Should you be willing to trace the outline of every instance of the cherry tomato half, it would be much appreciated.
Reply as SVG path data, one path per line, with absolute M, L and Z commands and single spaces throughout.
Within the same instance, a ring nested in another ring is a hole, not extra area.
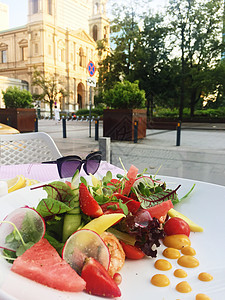
M 164 231 L 166 234 L 167 235 L 184 234 L 188 236 L 189 238 L 190 232 L 190 228 L 187 222 L 180 218 L 176 217 L 172 217 L 165 223 L 164 227 Z

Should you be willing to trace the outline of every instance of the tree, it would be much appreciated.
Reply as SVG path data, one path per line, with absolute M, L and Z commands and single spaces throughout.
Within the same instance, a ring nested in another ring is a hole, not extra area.
M 180 52 L 179 56 L 181 60 L 181 81 L 180 116 L 182 119 L 182 111 L 186 101 L 188 101 L 191 109 L 191 116 L 194 116 L 195 105 L 200 99 L 201 94 L 204 87 L 204 78 L 207 72 L 218 64 L 221 58 L 221 52 L 224 47 L 222 40 L 223 0 L 206 1 L 198 0 L 170 0 L 170 3 L 168 7 L 168 12 L 171 16 L 170 25 L 173 33 L 170 38 L 170 41 L 173 41 L 175 48 Z
M 112 89 L 107 90 L 103 93 L 103 97 L 104 101 L 108 106 L 116 109 L 120 108 L 123 109 L 144 108 L 145 106 L 146 99 L 145 98 L 145 93 L 144 91 L 139 89 L 138 83 L 140 82 L 136 81 L 133 83 L 125 80 L 122 82 L 117 82 Z
M 36 69 L 35 70 L 33 74 L 32 83 L 33 86 L 38 86 L 42 89 L 43 93 L 34 95 L 37 99 L 43 100 L 49 103 L 50 107 L 50 117 L 53 118 L 53 106 L 54 102 L 56 102 L 59 96 L 63 96 L 63 97 L 68 95 L 67 91 L 63 88 L 62 83 L 57 80 L 56 76 L 47 76 Z
M 154 100 L 159 100 L 162 93 L 164 87 L 162 84 L 162 75 L 164 75 L 163 70 L 164 66 L 168 64 L 168 54 L 170 53 L 170 49 L 166 47 L 166 38 L 168 31 L 167 27 L 163 23 L 163 16 L 156 14 L 155 16 L 151 16 L 151 15 L 144 17 L 143 28 L 135 42 L 134 47 L 132 59 L 133 71 L 126 77 L 132 81 L 135 80 L 140 80 L 140 88 L 144 89 L 146 94 L 147 102 L 147 115 L 150 116 L 149 111 L 151 107 L 151 115 L 152 117 L 153 113 Z
M 24 89 L 22 91 L 20 88 L 16 87 L 8 87 L 5 92 L 3 90 L 2 92 L 4 101 L 6 108 L 29 108 L 33 107 L 32 103 L 33 101 L 32 96 L 30 92 Z
M 135 10 L 133 6 L 122 6 L 122 10 L 118 4 L 114 4 L 114 19 L 111 23 L 111 44 L 112 46 L 111 51 L 103 60 L 99 62 L 99 76 L 98 85 L 100 95 L 103 91 L 111 88 L 115 83 L 124 79 L 131 73 L 133 67 L 132 64 L 132 54 L 134 46 L 135 40 L 138 36 L 140 31 L 136 18 Z M 99 44 L 97 49 L 102 50 L 101 45 L 103 44 Z

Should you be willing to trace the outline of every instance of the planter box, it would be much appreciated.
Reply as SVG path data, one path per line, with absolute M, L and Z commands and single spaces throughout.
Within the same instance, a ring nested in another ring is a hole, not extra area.
M 150 129 L 155 129 L 176 130 L 178 121 L 171 119 L 154 119 L 153 117 L 153 120 L 149 120 L 147 123 L 147 128 Z
M 6 109 L 0 109 L 0 123 L 2 123 L 11 126 L 15 128 L 21 132 L 33 132 L 35 129 L 36 109 L 14 108 L 8 108 Z
M 104 109 L 103 116 L 103 137 L 109 137 L 113 140 L 126 141 L 130 141 L 134 140 L 134 129 L 135 121 L 138 121 L 138 139 L 146 137 L 147 120 L 146 111 L 145 109 Z

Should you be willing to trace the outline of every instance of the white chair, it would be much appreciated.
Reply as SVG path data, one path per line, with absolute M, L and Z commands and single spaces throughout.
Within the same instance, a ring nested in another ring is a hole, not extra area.
M 0 135 L 0 165 L 22 164 L 33 163 L 40 163 L 46 161 L 56 160 L 58 158 L 62 156 L 55 143 L 51 137 L 47 134 L 42 132 L 34 132 L 30 133 L 26 133 L 7 135 Z

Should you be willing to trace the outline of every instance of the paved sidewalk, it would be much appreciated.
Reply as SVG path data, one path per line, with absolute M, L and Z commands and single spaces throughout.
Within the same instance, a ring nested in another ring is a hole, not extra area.
M 158 171 L 158 175 L 165 175 L 192 179 L 225 185 L 225 124 L 192 124 L 186 123 L 182 125 L 180 146 L 176 146 L 176 131 L 162 130 L 147 130 L 147 135 L 145 139 L 139 140 L 137 144 L 130 142 L 111 142 L 111 163 L 121 168 L 120 157 L 127 170 L 132 163 L 142 171 L 145 167 L 153 175 Z M 61 121 L 58 125 L 52 120 L 39 120 L 39 130 L 48 133 L 54 140 L 63 155 L 77 154 L 84 157 L 91 151 L 99 149 L 98 141 L 95 141 L 95 125 L 93 121 L 91 124 L 91 137 L 89 137 L 89 122 L 83 121 L 66 121 L 67 138 L 63 138 L 62 127 Z M 99 137 L 102 137 L 102 124 L 100 121 L 99 132 Z

